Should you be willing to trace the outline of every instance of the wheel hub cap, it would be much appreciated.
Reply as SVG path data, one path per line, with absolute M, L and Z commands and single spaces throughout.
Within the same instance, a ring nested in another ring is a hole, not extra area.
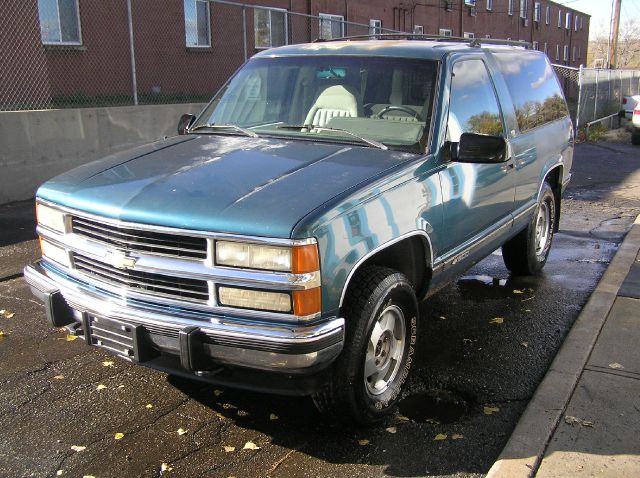
M 548 205 L 544 202 L 540 205 L 536 221 L 535 240 L 536 254 L 541 254 L 547 246 L 550 236 L 550 211 Z

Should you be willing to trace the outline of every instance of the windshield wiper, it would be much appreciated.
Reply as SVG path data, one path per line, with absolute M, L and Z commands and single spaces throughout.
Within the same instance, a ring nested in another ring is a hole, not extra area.
M 286 129 L 303 129 L 319 131 L 329 131 L 345 133 L 357 139 L 370 145 L 378 148 L 384 150 L 390 149 L 384 144 L 379 142 L 359 135 L 348 130 L 338 128 L 324 127 L 309 125 L 279 125 L 275 128 Z
M 234 124 L 220 124 L 209 123 L 205 124 L 200 124 L 188 130 L 191 132 L 201 129 L 205 128 L 210 129 L 231 129 L 241 133 L 247 136 L 254 137 L 259 137 L 259 135 L 252 131 Z

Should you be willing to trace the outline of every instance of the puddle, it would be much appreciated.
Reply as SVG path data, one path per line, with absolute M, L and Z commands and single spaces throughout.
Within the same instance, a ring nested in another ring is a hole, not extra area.
M 410 395 L 400 401 L 398 406 L 401 414 L 419 423 L 434 422 L 445 424 L 451 423 L 456 421 L 468 412 L 470 408 L 469 400 L 456 393 L 446 390 L 428 390 L 428 391 Z

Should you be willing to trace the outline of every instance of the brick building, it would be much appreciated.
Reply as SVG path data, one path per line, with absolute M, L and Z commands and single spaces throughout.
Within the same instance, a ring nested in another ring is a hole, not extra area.
M 486 37 L 529 41 L 538 49 L 546 51 L 553 63 L 575 66 L 586 62 L 590 16 L 547 0 L 244 0 L 245 7 L 206 0 L 4 0 L 0 4 L 0 110 L 96 104 L 131 104 L 133 87 L 142 102 L 190 101 L 207 98 L 249 56 L 262 49 L 287 43 L 307 42 L 315 39 L 393 30 L 482 38 Z M 350 22 L 368 25 L 364 29 Z

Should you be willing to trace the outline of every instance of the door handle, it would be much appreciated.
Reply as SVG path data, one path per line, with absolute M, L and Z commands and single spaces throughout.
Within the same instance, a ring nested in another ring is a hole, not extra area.
M 503 164 L 504 165 L 500 168 L 505 172 L 508 172 L 513 169 L 514 169 L 514 164 L 512 161 L 508 161 L 510 162 Z

